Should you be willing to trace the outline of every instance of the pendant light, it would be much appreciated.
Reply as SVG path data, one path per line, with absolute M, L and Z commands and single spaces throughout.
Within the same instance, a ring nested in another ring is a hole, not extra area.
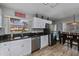
M 71 24 L 76 25 L 77 24 L 75 20 L 75 15 L 73 15 L 73 23 Z

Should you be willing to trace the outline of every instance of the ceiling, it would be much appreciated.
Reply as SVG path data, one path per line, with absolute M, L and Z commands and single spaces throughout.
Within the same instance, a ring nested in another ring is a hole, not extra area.
M 71 16 L 74 14 L 79 14 L 79 4 L 77 3 L 4 3 L 0 4 L 0 5 L 10 8 L 12 8 L 17 10 L 21 10 L 27 13 L 32 14 L 32 15 L 37 13 L 43 15 L 48 16 L 46 17 L 51 17 L 59 19 Z

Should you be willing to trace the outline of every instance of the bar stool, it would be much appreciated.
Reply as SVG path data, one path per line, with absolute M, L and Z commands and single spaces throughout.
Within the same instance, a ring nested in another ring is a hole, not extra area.
M 67 34 L 65 33 L 61 34 L 63 35 L 62 39 L 63 37 L 63 43 L 64 45 L 67 38 Z
M 62 43 L 63 37 L 63 33 L 59 33 L 59 37 L 60 45 Z
M 79 50 L 79 42 L 78 44 L 79 40 L 79 37 L 76 32 L 75 34 L 74 32 L 73 37 L 73 38 L 71 42 L 71 49 L 73 45 L 77 46 L 78 48 L 78 52 Z
M 67 35 L 66 42 L 69 47 L 71 42 L 71 41 L 73 37 L 71 33 L 68 33 Z
M 71 36 L 70 39 L 70 48 L 72 48 L 72 44 L 73 38 L 73 33 L 71 33 L 70 36 Z
M 79 35 L 77 35 L 77 41 L 78 47 L 77 45 L 78 48 L 78 52 L 79 50 Z

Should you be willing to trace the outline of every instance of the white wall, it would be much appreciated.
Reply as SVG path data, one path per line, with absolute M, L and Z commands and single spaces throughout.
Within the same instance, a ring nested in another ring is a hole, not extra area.
M 2 24 L 3 28 L 1 29 L 0 30 L 0 35 L 5 34 L 5 27 L 4 22 L 5 24 L 5 18 L 3 17 L 8 16 L 15 16 L 15 12 L 18 11 L 26 14 L 26 18 L 25 19 L 29 20 L 29 27 L 31 27 L 32 24 L 31 23 L 32 21 L 30 20 L 33 20 L 33 16 L 30 15 L 25 12 L 18 10 L 16 10 L 9 8 L 1 6 L 0 7 L 2 10 Z M 44 30 L 32 30 L 30 29 L 29 32 L 38 32 L 38 31 L 42 32 Z
M 57 27 L 57 31 L 66 31 L 66 26 L 66 22 L 74 22 L 73 19 L 72 15 L 71 17 L 61 19 L 61 20 L 56 21 Z M 75 17 L 76 21 L 79 21 L 79 15 L 76 15 L 76 19 Z M 75 32 L 78 32 L 77 28 Z M 72 31 L 71 29 L 69 32 Z M 65 25 L 63 25 L 64 23 Z
M 17 11 L 25 13 L 22 11 L 16 10 L 8 8 L 1 6 L 0 7 L 2 10 L 2 24 L 3 28 L 0 28 L 0 35 L 5 34 L 5 29 L 4 22 L 5 24 L 4 20 L 4 17 L 7 16 L 15 16 L 15 12 Z M 28 18 L 24 18 L 26 19 L 30 19 L 31 17 L 30 15 Z M 27 16 L 28 16 L 27 12 L 26 15 Z

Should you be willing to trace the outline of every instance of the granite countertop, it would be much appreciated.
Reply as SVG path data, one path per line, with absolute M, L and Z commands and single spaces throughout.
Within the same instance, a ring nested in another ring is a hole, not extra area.
M 0 43 L 12 41 L 19 40 L 30 38 L 31 37 L 25 37 L 27 38 L 23 38 L 13 39 L 7 40 L 9 39 L 0 40 Z
M 11 34 L 8 34 L 0 36 L 0 43 L 11 41 L 20 40 L 30 38 L 34 37 L 38 37 L 39 35 L 39 37 L 43 35 L 47 35 L 48 34 L 40 33 L 21 33 L 23 34 L 19 33 L 21 34 L 14 34 L 15 37 L 13 39 L 11 38 Z M 20 36 L 23 35 L 23 37 Z M 19 35 L 19 36 L 18 37 L 18 35 Z

